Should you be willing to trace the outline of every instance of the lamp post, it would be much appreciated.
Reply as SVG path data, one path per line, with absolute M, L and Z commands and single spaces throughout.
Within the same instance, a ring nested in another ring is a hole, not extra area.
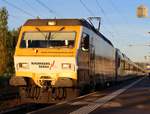
M 144 5 L 141 5 L 137 7 L 137 9 L 136 14 L 138 18 L 149 18 L 148 13 L 148 7 Z M 150 56 L 144 56 L 144 58 L 147 63 L 145 66 L 146 69 L 148 73 L 149 71 L 149 77 L 150 75 L 150 63 L 149 59 L 150 61 Z M 145 46 L 150 46 L 150 44 L 146 44 Z M 150 35 L 150 32 L 148 32 L 149 33 Z M 129 45 L 132 46 L 134 45 Z
M 141 5 L 137 7 L 137 13 L 136 11 L 137 17 L 142 18 L 147 18 L 148 16 L 148 9 L 145 5 Z

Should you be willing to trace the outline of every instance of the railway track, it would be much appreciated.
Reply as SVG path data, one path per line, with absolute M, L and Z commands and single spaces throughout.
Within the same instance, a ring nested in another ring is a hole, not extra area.
M 4 89 L 0 91 L 0 101 L 4 101 L 14 99 L 19 97 L 19 92 L 17 88 L 12 88 L 14 89 L 10 88 L 8 89 Z
M 61 102 L 63 103 L 53 104 L 55 103 L 51 104 L 53 103 L 49 104 L 43 104 L 45 103 L 41 104 L 33 103 L 20 104 L 17 106 L 15 105 L 11 108 L 5 108 L 5 110 L 1 110 L 0 113 L 1 114 L 15 114 L 13 113 L 18 114 L 24 114 L 32 112 L 36 110 L 50 106 L 60 105 L 61 104 L 66 102 Z M 0 95 L 0 100 L 6 100 L 11 99 L 15 97 L 18 97 L 19 95 L 17 91 L 11 91 L 9 92 L 4 92 L 4 93 Z M 78 98 L 83 98 L 91 94 L 91 93 L 87 94 L 86 94 L 72 100 L 80 99 Z M 109 88 L 106 89 L 111 89 L 113 92 L 113 89 L 111 88 L 121 87 L 119 86 L 113 85 L 115 86 L 112 86 Z M 133 80 L 136 80 L 136 78 L 134 78 L 127 81 L 128 82 L 129 82 Z M 119 85 L 122 84 L 121 82 Z M 9 101 L 12 102 L 11 100 Z
M 11 108 L 0 112 L 0 114 L 25 114 L 32 111 L 42 108 L 52 105 L 53 104 L 41 104 L 31 103 L 29 104 L 24 104 Z
M 9 92 L 0 94 L 0 101 L 2 101 L 14 99 L 19 97 L 19 93 L 14 91 L 15 92 Z
M 43 108 L 50 105 L 52 104 L 42 104 L 32 103 L 21 101 L 20 102 L 19 90 L 18 88 L 10 87 L 6 88 L 0 89 L 0 114 L 26 114 L 28 112 L 33 111 L 38 109 Z

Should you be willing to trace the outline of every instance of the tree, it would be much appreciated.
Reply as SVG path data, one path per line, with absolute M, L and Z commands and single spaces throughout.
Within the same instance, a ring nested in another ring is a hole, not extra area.
M 5 71 L 6 73 L 7 62 L 8 58 L 7 47 L 7 40 L 8 26 L 7 27 L 8 21 L 7 23 L 8 17 L 8 12 L 5 7 L 1 8 L 0 9 L 0 75 L 4 73 Z
M 9 61 L 7 63 L 7 73 L 14 73 L 14 62 L 13 58 L 15 50 L 16 45 L 17 43 L 19 31 L 19 29 L 12 29 L 14 30 L 9 31 L 11 30 L 8 31 L 7 38 L 7 49 L 9 50 L 7 50 L 9 57 L 8 55 L 8 59 Z

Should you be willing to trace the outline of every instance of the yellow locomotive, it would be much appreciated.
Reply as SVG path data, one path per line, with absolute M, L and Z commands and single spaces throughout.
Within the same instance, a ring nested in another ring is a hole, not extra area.
M 119 75 L 121 78 L 121 72 L 119 72 L 119 69 L 124 70 L 123 65 L 120 69 L 121 65 L 121 59 L 117 51 L 109 40 L 84 19 L 31 19 L 26 22 L 22 27 L 20 32 L 18 41 L 14 57 L 16 76 L 12 77 L 10 81 L 11 85 L 20 86 L 20 93 L 21 97 L 28 98 L 34 98 L 34 101 L 42 102 L 46 102 L 57 101 L 75 97 L 85 90 L 94 88 L 98 85 L 102 85 L 106 84 L 108 85 L 112 82 L 117 81 Z

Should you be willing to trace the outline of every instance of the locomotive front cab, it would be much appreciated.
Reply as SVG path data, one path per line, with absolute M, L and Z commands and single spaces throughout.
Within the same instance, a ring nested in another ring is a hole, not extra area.
M 34 20 L 33 22 L 28 21 L 21 29 L 14 57 L 15 65 L 16 77 L 23 77 L 23 79 L 25 79 L 26 84 L 28 84 L 27 80 L 32 79 L 34 83 L 40 87 L 71 87 L 76 86 L 77 76 L 77 66 L 76 59 L 78 44 L 78 40 L 79 36 L 80 28 L 79 26 L 67 26 L 59 24 L 61 21 L 57 23 L 57 21 L 51 20 L 50 21 L 46 20 L 38 20 L 38 22 Z

